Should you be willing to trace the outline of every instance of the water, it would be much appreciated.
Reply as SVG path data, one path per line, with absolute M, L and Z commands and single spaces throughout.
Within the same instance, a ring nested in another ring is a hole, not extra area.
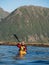
M 0 46 L 0 65 L 49 65 L 49 48 L 42 47 L 38 47 L 28 46 L 27 49 L 27 54 L 22 58 L 16 57 L 18 52 L 18 48 L 15 46 Z

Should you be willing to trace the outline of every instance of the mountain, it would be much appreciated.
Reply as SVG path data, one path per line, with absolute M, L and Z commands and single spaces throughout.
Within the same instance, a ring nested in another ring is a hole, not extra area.
M 9 15 L 1 22 L 0 23 L 0 40 L 3 41 L 1 40 L 8 41 L 17 41 L 17 39 L 15 39 L 14 34 L 16 34 L 19 40 L 22 41 L 23 40 L 27 42 L 49 42 L 49 8 L 42 7 L 36 6 L 23 6 L 21 7 L 20 7 L 16 9 Z
M 0 21 L 5 18 L 5 17 L 9 15 L 9 13 L 5 11 L 1 8 L 0 9 Z

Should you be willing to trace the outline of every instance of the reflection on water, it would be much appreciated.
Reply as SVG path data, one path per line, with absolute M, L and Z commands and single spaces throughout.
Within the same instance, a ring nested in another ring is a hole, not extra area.
M 49 48 L 42 47 L 38 47 L 28 46 L 27 49 L 27 54 L 22 58 L 17 57 L 18 52 L 18 48 L 15 46 L 0 46 L 0 65 L 42 65 L 40 64 L 45 65 L 49 65 Z

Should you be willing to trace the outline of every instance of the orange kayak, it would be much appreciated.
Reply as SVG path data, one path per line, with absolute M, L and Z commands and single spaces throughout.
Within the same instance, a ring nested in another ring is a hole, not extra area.
M 24 57 L 22 56 L 26 55 L 26 51 L 20 51 L 19 53 L 20 57 Z

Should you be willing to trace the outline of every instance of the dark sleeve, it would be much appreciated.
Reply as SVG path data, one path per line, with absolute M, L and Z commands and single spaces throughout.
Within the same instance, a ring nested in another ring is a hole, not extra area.
M 18 42 L 17 47 L 20 48 L 21 46 L 20 42 L 19 44 Z
M 27 51 L 27 49 L 26 44 L 24 50 Z

